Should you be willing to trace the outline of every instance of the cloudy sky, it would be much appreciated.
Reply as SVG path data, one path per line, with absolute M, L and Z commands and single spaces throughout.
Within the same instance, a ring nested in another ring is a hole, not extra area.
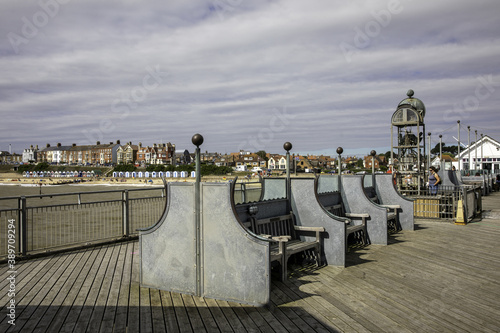
M 373 149 L 383 153 L 390 148 L 390 118 L 409 88 L 426 104 L 425 130 L 432 132 L 432 146 L 439 142 L 438 134 L 442 134 L 444 142 L 451 144 L 458 135 L 457 120 L 461 120 L 461 139 L 467 144 L 467 125 L 474 131 L 500 139 L 500 2 L 496 0 L 453 0 L 431 1 L 392 0 L 348 1 L 324 0 L 158 0 L 146 1 L 50 0 L 26 0 L 22 1 L 2 1 L 0 5 L 0 150 L 20 152 L 31 144 L 85 144 L 115 141 L 151 144 L 172 142 L 180 149 L 192 149 L 191 136 L 200 132 L 206 139 L 201 149 L 213 152 L 232 152 L 240 149 L 281 153 L 284 141 L 292 141 L 294 153 L 333 153 L 339 145 L 349 154 L 366 154 Z

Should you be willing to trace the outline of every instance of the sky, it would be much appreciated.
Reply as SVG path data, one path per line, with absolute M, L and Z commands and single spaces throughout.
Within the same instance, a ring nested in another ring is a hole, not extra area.
M 139 1 L 57 0 L 25 0 L 0 2 L 0 150 L 20 153 L 31 145 L 77 145 L 116 142 L 148 145 L 171 142 L 180 150 L 195 151 L 191 139 L 196 132 L 204 136 L 202 151 L 226 153 L 242 150 L 284 153 L 283 144 L 288 141 L 293 144 L 292 153 L 334 155 L 337 147 L 342 146 L 345 154 L 367 155 L 372 149 L 382 153 L 391 148 L 391 116 L 410 88 L 426 104 L 425 131 L 431 133 L 431 146 L 438 144 L 440 133 L 445 144 L 454 145 L 460 131 L 462 143 L 468 144 L 468 125 L 471 130 L 471 141 L 475 140 L 475 132 L 500 140 L 500 2 L 496 0 L 446 0 L 438 1 L 386 0 L 355 1 L 319 0 L 144 0 Z

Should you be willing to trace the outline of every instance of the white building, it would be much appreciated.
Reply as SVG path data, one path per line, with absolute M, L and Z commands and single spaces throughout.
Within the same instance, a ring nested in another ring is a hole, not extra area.
M 24 149 L 23 151 L 22 158 L 22 162 L 25 163 L 30 163 L 30 161 L 35 162 L 37 161 L 37 158 L 38 146 L 34 147 L 31 144 L 30 148 Z
M 495 173 L 500 173 L 500 142 L 497 141 L 486 135 L 484 136 L 475 143 L 461 151 L 458 157 L 460 165 L 460 170 L 476 170 L 485 169 L 490 170 Z

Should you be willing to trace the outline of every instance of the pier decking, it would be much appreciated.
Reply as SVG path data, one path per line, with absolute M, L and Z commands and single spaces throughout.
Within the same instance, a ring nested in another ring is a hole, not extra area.
M 139 253 L 137 241 L 102 246 L 18 262 L 15 268 L 15 326 L 8 324 L 9 280 L 8 266 L 4 263 L 0 268 L 0 332 L 193 332 L 436 332 L 500 332 L 500 237 L 500 193 L 495 192 L 483 199 L 483 207 L 486 211 L 482 220 L 463 226 L 433 220 L 416 220 L 416 231 L 400 231 L 391 236 L 389 246 L 372 246 L 350 251 L 346 268 L 326 267 L 295 267 L 286 283 L 272 280 L 272 305 L 268 308 L 262 308 L 139 287 Z

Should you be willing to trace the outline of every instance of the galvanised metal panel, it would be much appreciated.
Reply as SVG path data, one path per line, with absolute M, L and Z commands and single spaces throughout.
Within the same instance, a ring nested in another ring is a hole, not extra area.
M 342 175 L 340 185 L 342 198 L 346 212 L 355 213 L 367 213 L 371 216 L 367 220 L 367 231 L 371 244 L 387 245 L 388 240 L 387 217 L 387 209 L 372 202 L 366 195 L 363 188 L 363 176 L 359 175 Z
M 399 221 L 401 226 L 402 230 L 414 230 L 414 204 L 413 200 L 404 197 L 400 195 L 400 194 L 394 186 L 392 174 L 375 174 L 375 188 L 377 192 L 377 196 L 382 204 L 393 205 L 400 205 L 401 209 L 398 212 Z
M 140 230 L 141 279 L 141 286 L 154 288 L 190 294 L 196 294 L 196 258 L 195 202 L 195 183 L 168 183 L 168 189 L 167 208 L 164 214 L 157 224 L 148 229 Z
M 202 203 L 201 210 L 202 278 L 202 294 L 207 297 L 257 305 L 264 305 L 268 303 L 270 298 L 270 245 L 269 241 L 251 234 L 240 224 L 233 212 L 230 195 L 230 184 L 224 183 L 201 183 L 201 193 Z
M 286 178 L 263 178 L 263 193 L 261 201 L 275 199 L 286 198 Z
M 296 217 L 297 226 L 324 227 L 326 232 L 321 234 L 323 243 L 322 246 L 322 261 L 328 265 L 345 266 L 346 244 L 345 245 L 346 225 L 344 221 L 337 219 L 323 208 L 316 198 L 315 187 L 315 179 L 311 178 L 292 178 L 291 185 L 292 209 Z M 313 234 L 311 237 L 303 237 L 303 240 L 312 241 L 316 239 Z
M 317 193 L 319 194 L 329 192 L 340 191 L 338 179 L 339 179 L 339 175 L 333 175 L 329 176 L 325 175 L 320 175 L 318 181 L 318 186 Z

